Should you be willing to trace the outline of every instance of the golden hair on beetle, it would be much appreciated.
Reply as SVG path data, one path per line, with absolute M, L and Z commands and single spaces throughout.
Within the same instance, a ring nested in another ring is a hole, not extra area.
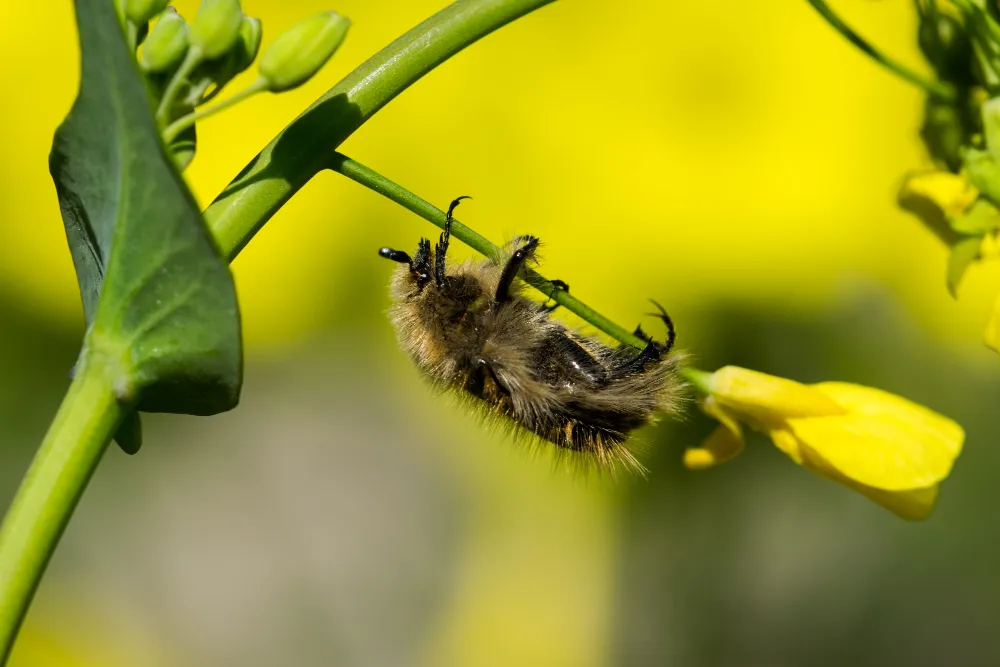
M 452 214 L 462 197 L 451 202 L 443 231 L 431 257 L 430 240 L 421 239 L 415 256 L 385 247 L 378 254 L 401 264 L 391 277 L 392 318 L 400 344 L 421 371 L 436 386 L 454 390 L 484 408 L 487 419 L 508 421 L 566 451 L 582 453 L 606 470 L 622 467 L 642 472 L 643 468 L 624 444 L 631 432 L 653 420 L 658 412 L 676 412 L 681 401 L 682 384 L 676 372 L 678 354 L 672 354 L 674 327 L 661 307 L 659 316 L 667 326 L 667 343 L 657 343 L 637 329 L 635 334 L 648 342 L 642 351 L 628 346 L 614 348 L 570 328 L 549 316 L 552 309 L 520 295 L 519 274 L 527 261 L 533 260 L 540 241 L 532 236 L 514 238 L 502 260 L 469 261 L 454 267 L 446 267 Z M 568 289 L 564 282 L 553 281 L 555 288 Z

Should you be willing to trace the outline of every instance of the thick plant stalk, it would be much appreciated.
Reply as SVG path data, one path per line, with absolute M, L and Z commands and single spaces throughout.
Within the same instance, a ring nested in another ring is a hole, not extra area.
M 273 139 L 224 190 L 205 211 L 206 221 L 224 254 L 232 260 L 282 205 L 328 164 L 332 152 L 377 111 L 429 71 L 469 45 L 528 12 L 548 4 L 554 0 L 458 0 L 412 29 L 370 58 L 327 92 Z
M 116 400 L 107 367 L 101 364 L 84 362 L 78 370 L 55 418 L 21 485 L 0 529 L 0 665 L 5 664 L 21 624 L 38 584 L 75 507 L 126 410 Z

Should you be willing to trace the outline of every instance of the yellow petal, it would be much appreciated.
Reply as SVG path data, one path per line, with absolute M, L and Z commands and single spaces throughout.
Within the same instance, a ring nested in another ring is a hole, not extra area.
M 902 208 L 911 212 L 918 217 L 933 231 L 943 239 L 954 238 L 954 232 L 950 229 L 949 219 L 960 217 L 979 195 L 978 191 L 963 177 L 944 171 L 933 171 L 908 174 L 899 192 L 898 201 Z
M 925 488 L 917 488 L 891 491 L 864 485 L 841 474 L 815 453 L 806 448 L 802 451 L 806 457 L 805 466 L 823 476 L 838 482 L 865 496 L 904 519 L 911 520 L 924 520 L 931 514 L 939 491 L 939 486 L 935 485 Z
M 1000 258 L 1000 239 L 995 231 L 993 232 L 984 234 L 981 239 L 980 249 L 979 253 L 982 260 L 994 260 Z
M 715 419 L 725 426 L 738 437 L 742 439 L 742 430 L 739 422 L 735 416 L 730 413 L 717 402 L 713 396 L 709 396 L 699 402 L 699 406 L 705 414 Z
M 902 518 L 909 520 L 924 520 L 931 514 L 940 488 L 936 485 L 928 488 L 899 491 L 889 491 L 856 485 L 850 485 L 873 501 L 891 511 Z
M 992 312 L 985 331 L 984 337 L 986 345 L 995 351 L 1000 353 L 1000 294 L 998 294 L 993 306 Z
M 786 454 L 797 464 L 803 465 L 803 457 L 798 440 L 792 432 L 786 428 L 775 428 L 767 432 L 776 447 Z
M 978 190 L 964 177 L 945 171 L 932 171 L 920 173 L 912 173 L 908 175 L 904 183 L 900 194 L 901 198 L 911 197 L 920 198 L 934 205 L 947 215 L 954 217 L 962 215 L 965 211 L 978 197 Z
M 703 469 L 724 463 L 730 460 L 740 453 L 744 447 L 744 442 L 741 433 L 732 431 L 724 424 L 717 427 L 709 437 L 697 448 L 690 448 L 685 451 L 683 461 L 685 466 L 691 469 Z
M 786 418 L 844 414 L 845 410 L 824 394 L 798 382 L 734 366 L 726 366 L 713 374 L 710 387 L 713 397 L 721 407 L 729 410 L 758 428 L 764 429 L 778 425 Z
M 890 415 L 913 425 L 926 433 L 928 437 L 937 441 L 955 457 L 960 454 L 965 437 L 964 430 L 955 421 L 914 402 L 882 390 L 843 382 L 823 382 L 811 386 L 816 390 L 822 392 L 851 412 L 875 416 Z
M 789 420 L 788 425 L 799 441 L 805 465 L 809 465 L 812 452 L 829 466 L 844 476 L 867 486 L 892 491 L 929 487 L 943 480 L 950 472 L 955 456 L 953 443 L 947 443 L 914 423 L 902 420 L 893 414 L 873 415 L 853 413 L 847 415 Z

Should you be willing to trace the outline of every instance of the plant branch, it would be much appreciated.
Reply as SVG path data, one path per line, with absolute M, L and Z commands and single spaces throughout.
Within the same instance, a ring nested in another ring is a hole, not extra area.
M 332 170 L 384 196 L 442 229 L 445 221 L 445 213 L 406 189 L 362 164 L 340 153 L 334 153 L 327 166 Z M 563 290 L 558 289 L 548 280 L 534 270 L 526 269 L 525 281 L 543 294 L 603 332 L 623 343 L 639 348 L 645 345 L 644 341 Z M 495 258 L 500 256 L 501 249 L 490 241 L 457 220 L 452 220 L 451 235 L 485 256 Z
M 315 102 L 271 141 L 224 190 L 205 211 L 206 222 L 225 256 L 233 259 L 275 212 L 329 162 L 330 153 L 382 107 L 427 73 L 462 49 L 519 17 L 554 0 L 458 0 L 403 35 L 362 64 Z
M 922 89 L 928 94 L 947 102 L 953 102 L 957 99 L 955 90 L 950 86 L 944 83 L 928 79 L 880 51 L 848 26 L 828 5 L 824 0 L 807 0 L 834 29 L 864 53 L 881 65 L 901 78 Z
M 106 364 L 85 359 L 80 365 L 60 408 L 5 517 L 0 532 L 0 665 L 5 664 L 22 621 L 47 564 L 76 505 L 125 412 L 116 401 Z
M 711 384 L 713 373 L 708 372 L 686 365 L 678 367 L 678 372 L 700 396 L 705 397 L 711 395 Z
M 163 138 L 165 145 L 169 146 L 179 134 L 199 121 L 205 118 L 235 105 L 256 94 L 267 90 L 269 83 L 267 79 L 261 77 L 241 91 L 222 101 L 210 107 L 199 109 L 176 120 L 163 130 Z
M 164 129 L 169 122 L 169 116 L 176 97 L 184 84 L 188 82 L 189 77 L 194 70 L 203 60 L 203 55 L 201 49 L 191 45 L 188 50 L 184 59 L 168 83 L 156 112 L 155 117 L 159 126 Z

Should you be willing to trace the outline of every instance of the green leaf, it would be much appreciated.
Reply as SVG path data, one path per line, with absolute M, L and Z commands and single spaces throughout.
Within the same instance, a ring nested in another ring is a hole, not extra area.
M 50 161 L 89 328 L 84 354 L 112 368 L 118 401 L 145 411 L 209 415 L 233 408 L 238 401 L 242 378 L 242 351 L 238 308 L 231 274 L 207 230 L 193 198 L 163 146 L 142 77 L 127 46 L 112 0 L 75 0 L 82 55 L 81 87 L 76 102 L 55 136 Z
M 981 237 L 966 237 L 951 246 L 947 269 L 947 282 L 949 291 L 953 297 L 957 297 L 957 290 L 960 282 L 970 264 L 978 258 L 982 241 Z

